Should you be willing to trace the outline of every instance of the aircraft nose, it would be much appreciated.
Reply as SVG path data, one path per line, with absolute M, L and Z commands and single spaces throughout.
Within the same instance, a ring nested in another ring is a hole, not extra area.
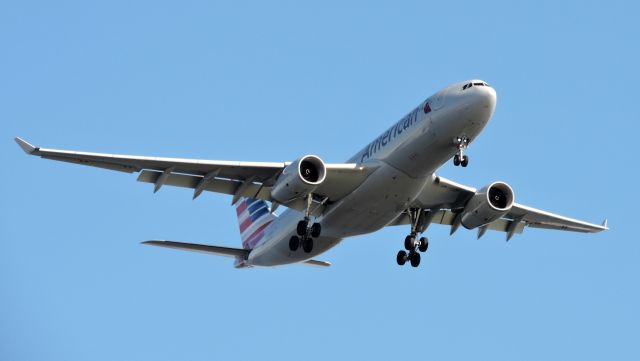
M 489 86 L 482 87 L 477 87 L 477 98 L 476 102 L 482 107 L 491 109 L 495 108 L 497 98 L 497 94 L 493 88 Z
M 471 96 L 471 107 L 473 111 L 483 113 L 485 117 L 490 118 L 493 113 L 495 109 L 497 100 L 497 96 L 496 92 L 492 87 L 488 86 L 474 86 L 473 92 Z

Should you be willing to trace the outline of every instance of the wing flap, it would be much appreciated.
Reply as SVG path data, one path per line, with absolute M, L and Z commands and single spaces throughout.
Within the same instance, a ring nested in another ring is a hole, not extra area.
M 244 187 L 242 187 L 243 182 L 233 180 L 214 178 L 209 181 L 204 189 L 208 191 L 232 195 L 240 197 L 245 197 L 271 201 L 271 187 L 266 187 L 259 184 L 253 183 L 248 184 Z M 204 177 L 181 174 L 170 173 L 162 184 L 186 188 L 196 189 Z M 150 183 L 154 184 L 159 180 L 163 173 L 155 171 L 143 170 L 140 174 L 137 180 L 140 182 Z M 300 211 L 304 211 L 306 207 L 306 202 L 302 199 L 295 199 L 282 205 Z M 318 217 L 322 212 L 324 207 L 315 201 L 311 209 L 311 214 Z
M 243 183 L 243 182 L 227 179 L 214 178 L 210 180 L 204 190 L 219 193 L 234 195 Z M 182 174 L 171 173 L 164 181 L 163 184 L 173 186 L 196 189 L 204 177 Z M 270 193 L 271 187 L 263 187 L 261 184 L 249 183 L 242 191 L 239 196 L 265 200 L 270 200 Z M 163 173 L 157 171 L 143 170 L 138 177 L 136 181 L 155 184 Z
M 503 232 L 511 232 L 519 234 L 523 232 L 525 226 L 525 222 L 520 222 L 512 229 L 514 221 L 509 219 L 500 219 L 486 225 L 487 229 Z M 431 223 L 450 226 L 454 224 L 457 214 L 449 210 L 440 210 L 435 212 L 431 221 Z M 390 226 L 401 225 L 407 225 L 411 223 L 407 214 L 404 213 L 390 224 Z

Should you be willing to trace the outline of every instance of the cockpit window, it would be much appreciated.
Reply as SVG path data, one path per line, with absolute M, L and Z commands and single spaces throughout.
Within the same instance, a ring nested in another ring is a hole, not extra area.
M 488 83 L 484 82 L 472 82 L 474 83 L 469 83 L 465 84 L 462 88 L 462 90 L 465 90 L 474 86 L 485 86 L 490 87 L 490 85 Z

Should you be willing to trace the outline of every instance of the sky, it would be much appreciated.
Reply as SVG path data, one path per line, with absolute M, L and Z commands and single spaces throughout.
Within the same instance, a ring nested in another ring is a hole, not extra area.
M 640 310 L 640 245 L 638 241 L 635 142 L 638 135 L 639 55 L 636 1 L 438 2 L 367 2 L 39 1 L 0 2 L 0 300 L 0 360 L 211 360 L 240 359 L 319 360 L 352 358 L 384 361 L 401 357 L 447 360 L 565 360 L 639 360 Z M 597 235 L 529 229 L 505 243 L 504 234 L 490 231 L 479 241 L 475 232 L 462 229 L 450 237 L 448 227 L 433 225 L 427 232 L 431 245 L 419 268 L 399 267 L 394 260 L 408 229 L 396 227 L 349 239 L 318 258 L 334 263 L 329 269 L 300 266 L 235 270 L 230 259 L 145 246 L 139 242 L 153 238 L 239 247 L 238 227 L 230 196 L 208 193 L 192 201 L 192 191 L 165 186 L 155 195 L 151 185 L 136 182 L 136 175 L 27 157 L 12 140 L 18 135 L 42 147 L 125 154 L 246 161 L 291 161 L 304 154 L 317 154 L 327 162 L 343 162 L 432 93 L 452 83 L 473 78 L 484 79 L 498 91 L 497 109 L 489 125 L 468 150 L 471 161 L 467 168 L 444 164 L 437 174 L 477 188 L 499 179 L 511 184 L 520 203 L 596 223 L 608 217 L 611 230 Z

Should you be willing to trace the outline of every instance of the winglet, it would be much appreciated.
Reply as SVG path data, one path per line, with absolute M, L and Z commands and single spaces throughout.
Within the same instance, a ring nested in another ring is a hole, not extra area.
M 606 230 L 610 229 L 608 227 L 608 219 L 605 218 L 602 224 L 601 224 L 603 228 L 608 229 Z
M 28 154 L 33 154 L 39 150 L 39 148 L 32 145 L 26 141 L 19 137 L 17 137 L 13 140 L 15 140 L 17 144 L 21 147 L 24 152 Z

